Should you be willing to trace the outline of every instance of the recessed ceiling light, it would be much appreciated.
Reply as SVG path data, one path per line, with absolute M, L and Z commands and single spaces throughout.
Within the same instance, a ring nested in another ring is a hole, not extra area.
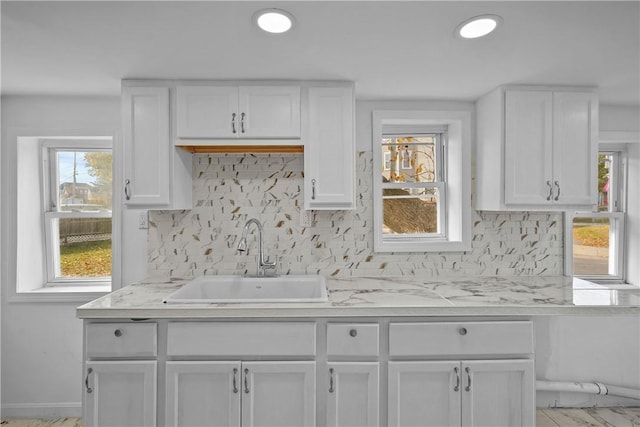
M 294 21 L 293 15 L 281 9 L 275 9 L 266 9 L 258 11 L 254 15 L 254 21 L 258 27 L 264 31 L 271 33 L 284 33 L 288 31 L 292 28 Z
M 477 16 L 463 22 L 456 28 L 456 35 L 462 38 L 471 39 L 482 37 L 487 35 L 495 30 L 502 22 L 502 18 L 497 15 L 480 15 L 482 16 Z

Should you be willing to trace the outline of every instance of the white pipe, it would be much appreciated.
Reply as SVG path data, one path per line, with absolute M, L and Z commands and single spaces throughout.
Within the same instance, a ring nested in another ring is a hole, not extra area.
M 536 390 L 541 391 L 573 392 L 602 395 L 609 395 L 640 400 L 640 389 L 635 389 L 609 385 L 596 382 L 591 383 L 569 382 L 547 381 L 542 381 L 538 380 L 536 383 Z

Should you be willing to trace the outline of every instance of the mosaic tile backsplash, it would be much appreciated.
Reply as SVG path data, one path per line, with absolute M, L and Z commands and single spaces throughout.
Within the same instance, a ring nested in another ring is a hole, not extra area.
M 279 274 L 318 274 L 341 277 L 416 276 L 420 277 L 546 275 L 561 275 L 563 271 L 563 237 L 562 217 L 560 213 L 517 213 L 473 212 L 473 248 L 470 252 L 447 253 L 373 253 L 372 173 L 372 152 L 358 152 L 357 157 L 357 209 L 349 211 L 313 211 L 313 227 L 300 227 L 300 212 L 303 207 L 303 154 L 193 154 L 194 208 L 188 211 L 151 211 L 148 239 L 148 273 L 153 276 L 188 277 L 206 274 L 234 275 L 255 272 L 257 256 L 257 230 L 253 226 L 247 240 L 249 249 L 243 253 L 235 251 L 246 219 L 256 218 L 264 224 L 264 252 L 272 259 L 277 256 Z

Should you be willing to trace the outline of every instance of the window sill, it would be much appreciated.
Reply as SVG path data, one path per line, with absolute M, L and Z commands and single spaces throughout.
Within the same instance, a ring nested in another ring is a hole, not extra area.
M 29 303 L 36 302 L 54 302 L 85 303 L 108 293 L 112 291 L 111 283 L 102 285 L 80 286 L 66 286 L 44 287 L 22 292 L 17 292 L 7 298 L 9 302 L 21 303 L 25 302 Z

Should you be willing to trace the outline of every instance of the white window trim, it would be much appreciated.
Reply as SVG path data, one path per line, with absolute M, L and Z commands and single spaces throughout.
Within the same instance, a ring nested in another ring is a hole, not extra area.
M 373 111 L 372 130 L 373 166 L 374 252 L 459 252 L 471 250 L 471 165 L 470 161 L 471 143 L 471 111 L 450 111 L 431 110 L 427 111 Z M 446 169 L 447 201 L 445 214 L 447 235 L 439 237 L 394 236 L 390 239 L 382 235 L 382 184 L 379 174 L 383 167 L 379 148 L 383 133 L 383 127 L 394 126 L 443 126 L 448 128 L 448 136 Z
M 69 217 L 79 218 L 86 217 L 106 217 L 113 218 L 113 209 L 110 213 L 100 212 L 75 213 L 72 215 L 52 209 L 58 197 L 57 175 L 53 176 L 57 169 L 53 169 L 51 165 L 56 160 L 51 157 L 51 149 L 62 151 L 97 151 L 110 150 L 113 154 L 113 145 L 111 139 L 97 137 L 89 139 L 68 139 L 44 139 L 40 141 L 41 164 L 41 174 L 43 205 L 42 205 L 45 257 L 44 255 L 46 277 L 45 288 L 69 287 L 71 289 L 77 287 L 92 288 L 90 287 L 111 288 L 112 276 L 91 278 L 87 277 L 79 278 L 59 278 L 56 269 L 59 258 L 59 244 L 51 226 L 52 220 Z M 113 226 L 112 228 L 112 242 L 113 240 Z
M 615 284 L 626 283 L 626 255 L 625 251 L 627 235 L 625 231 L 626 217 L 627 179 L 628 173 L 627 169 L 626 146 L 618 144 L 607 144 L 598 151 L 598 155 L 603 154 L 614 154 L 614 160 L 618 174 L 610 178 L 617 191 L 609 193 L 609 203 L 615 205 L 616 211 L 600 212 L 570 211 L 564 213 L 564 237 L 565 275 L 574 277 L 573 266 L 573 221 L 575 217 L 610 218 L 609 249 L 609 271 L 613 270 L 617 274 L 597 275 L 575 275 L 575 277 L 597 283 L 608 284 Z

